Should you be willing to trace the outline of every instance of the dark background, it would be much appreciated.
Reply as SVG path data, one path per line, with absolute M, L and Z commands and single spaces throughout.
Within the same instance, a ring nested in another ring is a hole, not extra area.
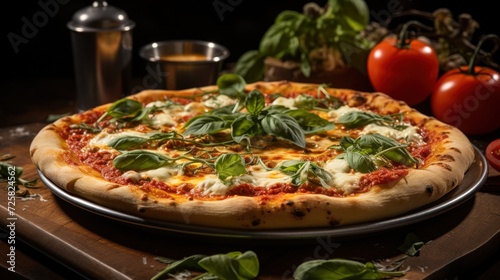
M 7 120 L 1 116 L 14 112 L 16 107 L 22 110 L 31 110 L 44 106 L 56 110 L 58 103 L 70 102 L 74 99 L 72 51 L 71 47 L 70 32 L 66 26 L 75 12 L 93 2 L 89 1 L 63 0 L 41 0 L 37 1 L 10 1 L 10 8 L 4 7 L 2 14 L 2 73 L 0 79 L 0 93 L 3 101 L 0 105 L 0 124 L 19 123 L 23 120 Z M 301 11 L 304 4 L 312 1 L 294 0 L 225 0 L 169 1 L 165 0 L 125 1 L 109 0 L 108 4 L 123 9 L 136 24 L 133 34 L 133 54 L 132 69 L 133 77 L 139 78 L 145 75 L 145 65 L 138 55 L 139 47 L 154 41 L 174 39 L 195 39 L 212 41 L 226 46 L 232 52 L 225 64 L 234 63 L 245 51 L 257 48 L 263 34 L 272 24 L 277 14 L 284 10 L 292 10 Z M 474 37 L 484 34 L 500 33 L 500 14 L 490 1 L 483 0 L 469 1 L 433 1 L 386 0 L 382 1 L 367 1 L 372 21 L 379 21 L 395 11 L 415 9 L 431 12 L 438 8 L 445 7 L 450 9 L 455 17 L 462 13 L 469 13 L 480 25 Z M 9 34 L 21 35 L 26 22 L 43 21 L 43 17 L 36 18 L 42 13 L 46 14 L 45 24 L 38 27 L 34 35 L 16 47 L 9 40 Z M 228 9 L 224 11 L 215 9 L 216 4 L 220 7 L 227 5 Z M 52 16 L 44 11 L 44 6 L 50 6 Z M 323 6 L 327 1 L 314 1 Z M 56 101 L 47 102 L 48 98 Z M 62 93 L 60 88 L 66 88 Z

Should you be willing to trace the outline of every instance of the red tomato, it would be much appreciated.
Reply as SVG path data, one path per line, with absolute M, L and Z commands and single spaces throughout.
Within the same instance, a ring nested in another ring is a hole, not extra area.
M 493 141 L 487 146 L 485 154 L 488 161 L 490 165 L 491 166 L 498 171 L 500 171 L 500 139 L 498 139 Z
M 404 101 L 411 106 L 421 103 L 429 97 L 439 74 L 439 63 L 437 55 L 434 49 L 426 43 L 417 39 L 411 40 L 408 45 L 401 47 L 397 47 L 397 38 L 386 38 L 374 47 L 369 54 L 367 61 L 367 69 L 369 78 L 373 87 L 376 91 L 383 92 L 396 99 Z
M 468 67 L 463 67 L 460 69 L 453 69 L 442 75 L 436 84 L 431 97 L 431 108 L 434 116 L 440 120 L 456 127 L 466 134 L 471 135 L 477 135 L 492 132 L 500 127 L 500 74 L 492 69 L 485 67 L 475 66 L 473 73 L 467 73 Z

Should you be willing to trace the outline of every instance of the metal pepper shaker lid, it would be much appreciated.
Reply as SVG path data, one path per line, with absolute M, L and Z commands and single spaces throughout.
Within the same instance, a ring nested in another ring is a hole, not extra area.
M 76 88 L 76 106 L 80 112 L 107 103 L 113 102 L 130 94 L 132 46 L 132 30 L 135 26 L 134 22 L 130 20 L 124 11 L 113 6 L 108 5 L 106 1 L 94 1 L 91 6 L 85 7 L 76 12 L 67 26 L 71 31 Z
M 79 32 L 92 32 L 118 30 L 127 31 L 132 29 L 135 27 L 135 23 L 129 19 L 125 11 L 110 5 L 105 1 L 94 1 L 91 6 L 86 7 L 79 10 L 74 14 L 71 21 L 67 25 L 69 29 Z

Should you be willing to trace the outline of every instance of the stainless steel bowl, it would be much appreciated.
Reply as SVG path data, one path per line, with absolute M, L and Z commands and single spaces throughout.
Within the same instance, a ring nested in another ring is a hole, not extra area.
M 227 48 L 221 45 L 211 42 L 196 40 L 172 40 L 156 42 L 143 46 L 140 50 L 139 54 L 146 62 L 147 72 L 154 76 L 153 83 L 149 85 L 152 88 L 159 88 L 173 90 L 183 89 L 206 86 L 215 84 L 218 76 L 222 68 L 224 61 L 230 54 Z

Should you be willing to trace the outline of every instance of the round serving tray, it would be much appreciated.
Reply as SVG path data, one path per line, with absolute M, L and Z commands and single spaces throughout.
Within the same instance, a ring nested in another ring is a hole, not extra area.
M 69 193 L 56 185 L 39 170 L 40 178 L 55 195 L 65 201 L 83 209 L 108 218 L 141 227 L 186 235 L 243 239 L 274 240 L 315 239 L 319 237 L 340 238 L 371 234 L 419 222 L 431 218 L 455 208 L 475 195 L 476 191 L 486 182 L 488 171 L 486 159 L 475 146 L 475 161 L 466 173 L 462 182 L 452 191 L 433 203 L 397 217 L 374 222 L 330 228 L 318 228 L 271 230 L 245 230 L 229 229 L 174 223 L 149 219 L 117 211 L 94 203 Z

